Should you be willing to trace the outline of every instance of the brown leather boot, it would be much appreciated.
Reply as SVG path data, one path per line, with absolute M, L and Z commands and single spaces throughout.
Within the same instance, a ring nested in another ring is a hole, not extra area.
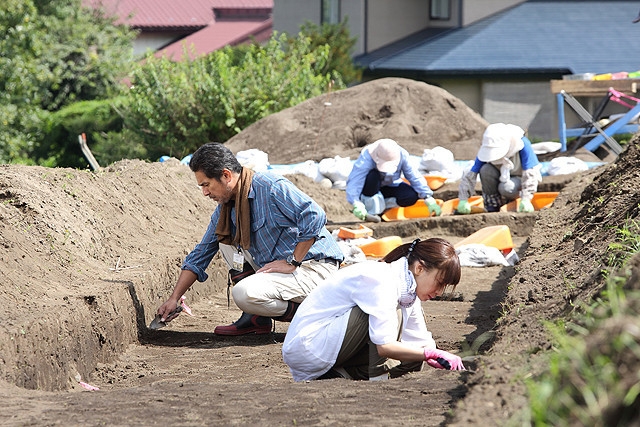
M 267 334 L 271 332 L 272 326 L 272 322 L 271 318 L 262 316 L 254 315 L 243 312 L 241 317 L 237 321 L 230 325 L 222 326 L 217 326 L 214 330 L 214 334 L 218 335 L 233 336 L 237 336 L 249 334 Z
M 291 322 L 300 304 L 301 303 L 297 303 L 290 301 L 288 301 L 288 306 L 284 314 L 280 316 L 276 317 L 273 317 L 273 319 L 278 321 L 285 322 Z

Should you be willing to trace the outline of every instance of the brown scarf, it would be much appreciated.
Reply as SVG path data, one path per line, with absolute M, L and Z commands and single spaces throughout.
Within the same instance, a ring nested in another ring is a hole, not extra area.
M 237 192 L 235 197 L 236 221 L 236 232 L 233 240 L 231 237 L 232 224 L 231 217 L 231 210 L 235 202 L 231 200 L 222 206 L 219 220 L 216 229 L 216 234 L 219 242 L 225 244 L 237 246 L 238 244 L 244 249 L 250 249 L 250 206 L 248 196 L 254 173 L 250 168 L 243 167 L 237 183 Z

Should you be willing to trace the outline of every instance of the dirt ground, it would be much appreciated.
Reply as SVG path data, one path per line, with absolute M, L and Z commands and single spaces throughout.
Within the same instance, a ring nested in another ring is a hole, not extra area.
M 637 137 L 615 162 L 580 174 L 544 178 L 539 191 L 562 191 L 552 207 L 532 214 L 499 213 L 431 218 L 370 225 L 376 238 L 397 234 L 405 240 L 438 236 L 456 242 L 487 225 L 508 224 L 521 261 L 514 267 L 464 268 L 461 282 L 452 298 L 423 302 L 428 326 L 440 348 L 466 356 L 467 372 L 449 372 L 431 369 L 383 382 L 356 382 L 340 379 L 294 383 L 282 360 L 281 347 L 288 325 L 277 321 L 274 335 L 221 338 L 212 334 L 214 326 L 234 322 L 240 313 L 232 302 L 227 306 L 226 270 L 218 257 L 211 263 L 208 282 L 197 283 L 185 294 L 194 316 L 182 314 L 165 329 L 153 331 L 146 327 L 173 287 L 183 258 L 200 238 L 216 203 L 202 196 L 188 167 L 175 160 L 159 163 L 125 160 L 96 172 L 11 165 L 0 166 L 0 296 L 5 303 L 0 323 L 0 425 L 372 425 L 503 425 L 509 419 L 518 419 L 527 399 L 522 379 L 545 370 L 539 355 L 551 347 L 540 321 L 565 317 L 576 301 L 592 298 L 602 285 L 601 269 L 607 246 L 616 236 L 612 229 L 637 216 L 640 190 Z M 289 163 L 340 155 L 355 158 L 356 146 L 348 146 L 349 136 L 394 137 L 413 154 L 420 155 L 423 148 L 440 145 L 452 150 L 458 159 L 472 159 L 486 123 L 455 98 L 440 89 L 401 79 L 385 79 L 372 85 L 335 92 L 264 119 L 227 143 L 235 151 L 255 147 L 267 152 L 272 163 Z M 341 190 L 322 188 L 307 177 L 296 175 L 288 177 L 327 210 L 329 230 L 356 225 Z M 446 199 L 457 196 L 456 183 L 439 188 L 435 196 Z M 101 389 L 91 393 L 79 385 L 78 379 Z M 431 134 L 433 116 L 440 127 Z

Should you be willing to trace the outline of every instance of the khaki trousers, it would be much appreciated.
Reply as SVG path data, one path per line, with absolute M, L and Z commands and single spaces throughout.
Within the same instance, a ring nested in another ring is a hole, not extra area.
M 378 353 L 377 346 L 369 340 L 369 316 L 357 306 L 351 310 L 345 335 L 334 368 L 343 368 L 354 380 L 367 380 L 371 377 L 376 377 L 388 373 L 392 379 L 413 371 L 418 371 L 422 369 L 423 362 L 403 362 L 393 359 L 381 357 Z M 402 328 L 402 313 L 399 307 L 397 313 L 399 326 L 397 339 L 400 340 Z

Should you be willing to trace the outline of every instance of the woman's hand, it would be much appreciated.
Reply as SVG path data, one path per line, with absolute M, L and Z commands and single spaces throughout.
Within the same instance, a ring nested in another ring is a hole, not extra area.
M 443 350 L 435 349 L 424 349 L 424 356 L 427 363 L 431 366 L 438 369 L 461 370 L 466 370 L 462 362 L 462 359 L 458 356 Z M 439 359 L 447 363 L 442 363 L 437 360 Z M 446 364 L 450 365 L 447 369 Z

